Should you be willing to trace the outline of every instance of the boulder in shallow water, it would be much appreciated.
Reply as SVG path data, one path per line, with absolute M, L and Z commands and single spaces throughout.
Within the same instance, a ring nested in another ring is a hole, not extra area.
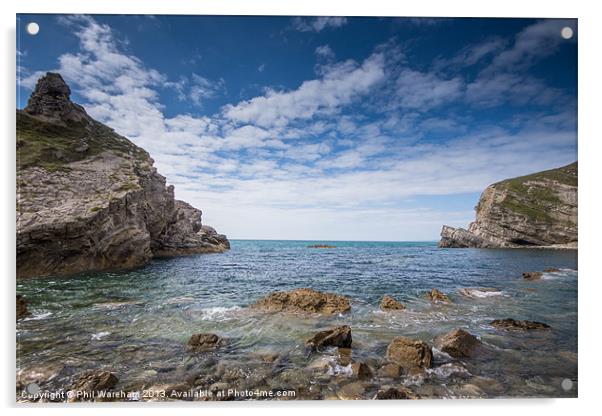
M 16 319 L 18 320 L 30 315 L 30 314 L 27 308 L 27 302 L 23 296 L 21 295 L 16 295 Z
M 372 378 L 373 374 L 372 370 L 371 369 L 367 364 L 360 362 L 355 362 L 351 364 L 351 370 L 352 376 L 359 378 L 357 379 L 366 380 Z
M 402 310 L 406 309 L 404 305 L 392 297 L 388 295 L 384 295 L 382 299 L 380 305 L 380 309 L 384 311 Z
M 331 293 L 321 292 L 307 288 L 302 288 L 284 292 L 275 292 L 258 300 L 258 301 L 250 307 L 267 311 L 301 313 L 336 314 L 345 312 L 350 309 L 350 304 L 349 299 L 341 295 Z
M 439 289 L 434 288 L 429 292 L 427 292 L 427 298 L 432 302 L 449 302 L 449 300 L 448 296 L 438 290 Z
M 546 268 L 545 267 L 544 272 L 549 273 L 561 272 L 560 271 L 560 269 L 556 268 Z
M 395 337 L 386 349 L 386 358 L 391 362 L 399 365 L 406 370 L 415 369 L 423 369 L 431 367 L 433 356 L 431 347 L 423 341 L 411 339 L 406 337 Z
M 71 390 L 82 392 L 97 392 L 111 389 L 118 383 L 118 378 L 111 372 L 103 370 L 89 370 L 80 374 L 75 380 L 71 386 Z
M 222 338 L 215 334 L 209 333 L 199 333 L 191 336 L 187 344 L 187 350 L 190 352 L 203 352 L 212 351 L 226 344 L 226 340 Z
M 350 348 L 352 343 L 351 327 L 345 325 L 334 328 L 318 332 L 312 337 L 306 341 L 306 346 L 310 348 L 313 351 L 326 347 L 335 347 Z
M 523 272 L 522 275 L 523 279 L 530 280 L 537 280 L 541 278 L 542 277 L 542 273 L 540 272 Z
M 504 319 L 496 319 L 489 324 L 499 329 L 512 330 L 533 330 L 548 329 L 551 327 L 549 325 L 541 322 L 524 320 L 517 320 L 510 318 Z
M 406 387 L 402 386 L 392 387 L 394 386 L 382 386 L 377 393 L 373 399 L 380 400 L 400 400 L 415 399 L 418 397 L 411 390 Z
M 456 329 L 438 338 L 437 339 L 437 345 L 440 350 L 455 358 L 460 358 L 469 357 L 473 352 L 481 343 L 475 336 L 462 329 Z

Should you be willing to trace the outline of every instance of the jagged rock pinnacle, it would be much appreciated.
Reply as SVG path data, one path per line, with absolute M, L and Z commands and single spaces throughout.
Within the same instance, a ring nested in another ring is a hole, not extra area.
M 70 100 L 71 90 L 60 74 L 49 72 L 37 81 L 35 88 L 30 97 L 24 111 L 30 115 L 40 118 L 47 121 L 64 124 L 68 122 L 82 122 L 89 124 L 92 120 L 81 106 L 74 103 Z

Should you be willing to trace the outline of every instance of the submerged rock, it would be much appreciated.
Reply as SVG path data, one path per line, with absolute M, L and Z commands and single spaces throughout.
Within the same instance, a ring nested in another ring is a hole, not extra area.
M 508 247 L 516 248 L 525 247 L 577 248 L 577 190 L 578 166 L 576 162 L 566 166 L 525 176 L 509 179 L 488 186 L 481 195 L 476 210 L 476 220 L 468 226 L 468 230 L 446 226 L 442 228 L 439 247 L 475 247 L 479 248 Z
M 361 381 L 355 381 L 357 382 L 352 382 L 345 385 L 340 388 L 337 392 L 337 396 L 342 400 L 361 400 L 365 392 L 365 388 Z
M 34 383 L 39 386 L 43 385 L 57 377 L 64 369 L 64 365 L 59 363 L 52 363 L 50 364 L 41 364 L 21 369 L 17 373 L 17 381 L 16 386 L 18 391 L 19 390 L 26 388 L 28 384 Z
M 556 268 L 545 268 L 543 271 L 547 273 L 551 273 L 560 272 L 560 269 Z
M 190 352 L 203 352 L 212 351 L 226 344 L 226 340 L 222 338 L 215 334 L 209 333 L 199 333 L 191 336 L 191 337 L 187 343 L 187 350 Z
M 400 365 L 393 363 L 385 363 L 378 371 L 378 376 L 382 378 L 387 378 L 396 379 L 400 377 L 403 373 L 403 369 Z
M 392 387 L 394 386 L 383 386 L 377 393 L 373 399 L 380 400 L 395 400 L 418 399 L 417 395 L 412 392 L 411 390 L 406 387 L 402 386 Z
M 405 371 L 410 370 L 430 368 L 433 360 L 432 348 L 425 342 L 404 337 L 397 337 L 389 344 L 386 350 L 386 358 L 391 362 L 400 365 Z
M 404 305 L 396 300 L 392 297 L 388 295 L 384 295 L 382 299 L 380 305 L 380 309 L 384 311 L 401 310 L 402 310 L 406 309 Z
M 427 298 L 432 302 L 449 302 L 449 300 L 448 296 L 444 294 L 434 287 L 430 292 L 427 292 Z
M 312 337 L 306 341 L 306 346 L 314 351 L 326 347 L 335 347 L 350 348 L 352 343 L 351 327 L 345 325 L 334 328 L 318 332 Z
M 542 273 L 540 272 L 523 272 L 522 275 L 523 279 L 530 280 L 537 280 L 541 278 L 542 277 Z
M 541 322 L 524 320 L 515 320 L 511 318 L 504 319 L 499 319 L 493 321 L 489 324 L 499 329 L 514 330 L 529 330 L 548 329 L 551 327 L 549 325 Z
M 71 385 L 71 390 L 82 392 L 97 392 L 111 389 L 118 383 L 118 378 L 112 372 L 101 370 L 89 370 L 81 373 Z
M 473 352 L 481 343 L 475 336 L 462 329 L 456 329 L 440 337 L 436 340 L 439 349 L 444 352 L 455 358 L 462 358 L 469 357 Z
M 350 309 L 350 303 L 348 298 L 337 294 L 320 292 L 307 288 L 302 288 L 284 292 L 275 292 L 265 297 L 258 300 L 255 304 L 251 305 L 252 308 L 275 312 L 311 313 L 326 314 L 336 314 L 345 312 Z
M 30 314 L 27 308 L 27 302 L 23 296 L 21 295 L 16 295 L 16 319 L 18 320 L 30 315 Z

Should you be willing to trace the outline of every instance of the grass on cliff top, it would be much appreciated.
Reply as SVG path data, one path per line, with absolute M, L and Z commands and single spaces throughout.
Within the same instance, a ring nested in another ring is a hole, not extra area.
M 531 186 L 526 184 L 526 182 L 533 181 L 553 181 L 572 186 L 577 186 L 578 179 L 577 172 L 578 167 L 577 162 L 571 164 L 560 168 L 540 172 L 520 177 L 508 179 L 494 184 L 495 187 L 504 187 L 510 191 L 504 200 L 501 205 L 510 210 L 516 213 L 541 222 L 553 222 L 557 221 L 549 213 L 551 207 L 562 204 L 562 202 L 556 193 L 546 186 Z
M 37 166 L 52 172 L 69 170 L 68 163 L 84 159 L 108 150 L 125 156 L 131 153 L 134 158 L 144 159 L 148 157 L 148 153 L 135 145 L 127 139 L 117 134 L 110 128 L 96 121 L 92 126 L 78 123 L 72 123 L 68 125 L 63 125 L 46 122 L 38 119 L 18 110 L 16 119 L 17 147 L 17 170 Z M 84 152 L 80 147 L 85 144 L 89 147 Z

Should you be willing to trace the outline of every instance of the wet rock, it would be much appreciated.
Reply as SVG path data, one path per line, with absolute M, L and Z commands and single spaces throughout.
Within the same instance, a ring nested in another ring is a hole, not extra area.
M 149 387 L 145 387 L 144 389 L 150 397 L 150 401 L 177 400 L 182 400 L 189 401 L 193 400 L 193 395 L 190 394 L 191 386 L 186 383 L 166 383 L 164 384 L 155 384 Z
M 540 272 L 523 272 L 522 275 L 523 279 L 530 280 L 537 280 L 541 278 L 542 277 L 542 273 Z
M 544 323 L 535 321 L 521 320 L 517 320 L 510 318 L 504 319 L 496 319 L 489 324 L 499 329 L 512 330 L 533 330 L 548 329 L 551 327 Z
M 387 363 L 381 367 L 378 371 L 378 376 L 382 378 L 387 378 L 396 379 L 400 377 L 403 373 L 403 369 L 400 365 L 393 363 Z
M 260 361 L 267 363 L 274 363 L 280 359 L 281 357 L 279 353 L 266 351 L 262 352 L 261 351 L 259 352 L 251 353 L 252 357 L 257 359 Z
M 382 299 L 380 305 L 380 309 L 384 311 L 403 310 L 405 309 L 405 306 L 390 296 L 389 295 L 385 295 Z
M 337 356 L 338 362 L 341 366 L 345 366 L 349 365 L 352 361 L 352 350 L 351 348 L 339 347 L 337 350 Z
M 226 340 L 220 337 L 215 334 L 207 333 L 200 333 L 192 335 L 187 344 L 187 350 L 190 352 L 203 352 L 212 351 L 226 344 Z
M 333 245 L 319 244 L 313 244 L 315 245 L 310 245 L 306 247 L 308 248 L 335 248 L 337 247 Z
M 329 346 L 337 347 L 350 348 L 352 343 L 351 328 L 346 325 L 338 327 L 318 332 L 312 337 L 306 341 L 306 346 L 313 351 L 326 347 L 331 347 Z
M 89 370 L 80 374 L 71 385 L 71 390 L 82 392 L 98 392 L 112 389 L 117 383 L 119 379 L 111 372 L 103 370 Z
M 307 369 L 312 370 L 324 371 L 330 368 L 331 364 L 331 360 L 329 357 L 323 356 L 317 358 L 313 360 L 307 365 Z
M 367 364 L 360 362 L 356 362 L 349 365 L 351 366 L 351 370 L 352 376 L 356 377 L 362 380 L 366 380 L 372 378 L 373 374 L 372 370 L 370 368 Z
M 348 311 L 350 307 L 349 299 L 343 296 L 331 293 L 320 292 L 307 288 L 302 288 L 284 292 L 275 292 L 265 297 L 260 299 L 250 307 L 262 310 L 276 312 L 311 313 L 325 314 L 325 315 L 342 313 Z
M 388 345 L 386 352 L 386 358 L 391 362 L 399 365 L 406 370 L 413 369 L 423 369 L 431 367 L 433 356 L 431 347 L 425 342 L 404 337 L 397 337 Z
M 337 392 L 337 396 L 342 400 L 361 400 L 363 395 L 365 392 L 365 388 L 361 382 L 357 381 L 357 382 L 348 383 L 341 387 Z
M 427 298 L 432 302 L 449 302 L 449 300 L 448 296 L 444 294 L 434 287 L 430 292 L 427 292 Z
M 436 342 L 439 349 L 444 352 L 455 358 L 460 358 L 469 357 L 473 352 L 481 343 L 475 336 L 462 329 L 456 329 L 448 333 L 437 338 Z
M 27 302 L 23 296 L 21 295 L 16 295 L 16 319 L 18 320 L 30 315 L 30 314 L 27 308 Z
M 497 396 L 503 394 L 505 387 L 499 382 L 494 379 L 487 377 L 477 376 L 470 379 L 470 384 L 474 385 L 478 387 L 487 394 L 495 395 Z
M 471 398 L 476 398 L 483 397 L 486 395 L 485 394 L 481 388 L 473 384 L 466 384 L 461 387 L 460 392 L 461 395 L 467 396 Z
M 403 386 L 394 387 L 392 386 L 383 386 L 377 393 L 374 399 L 379 400 L 398 400 L 415 399 L 418 397 L 411 390 Z
M 543 271 L 547 273 L 553 273 L 560 272 L 560 269 L 556 268 L 545 268 Z

